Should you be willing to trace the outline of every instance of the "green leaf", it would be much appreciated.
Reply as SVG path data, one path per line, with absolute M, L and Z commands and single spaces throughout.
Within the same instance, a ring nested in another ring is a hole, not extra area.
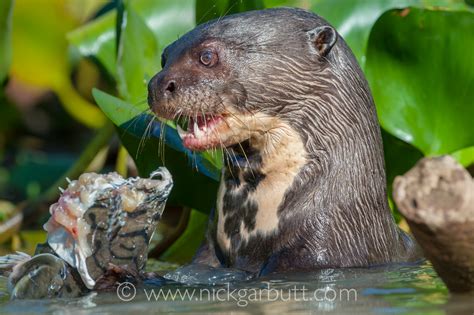
M 67 34 L 67 39 L 74 47 L 78 49 L 79 54 L 86 57 L 90 57 L 98 61 L 110 75 L 114 77 L 116 74 L 116 41 L 116 36 L 114 27 L 116 19 L 116 11 L 111 11 L 105 15 L 101 16 L 93 21 L 78 28 Z
M 382 136 L 383 142 L 386 171 L 387 183 L 389 187 L 389 192 L 391 196 L 391 185 L 396 176 L 404 174 L 409 170 L 423 157 L 423 153 L 411 145 L 399 139 L 382 129 Z
M 183 264 L 189 262 L 195 254 L 197 250 L 204 240 L 208 224 L 208 216 L 201 213 L 193 209 L 191 211 L 188 225 L 183 233 L 160 257 L 161 260 Z
M 120 26 L 121 32 L 117 54 L 117 79 L 118 91 L 122 98 L 133 104 L 137 104 L 137 107 L 145 109 L 148 108 L 146 101 L 147 91 L 147 83 L 152 76 L 160 69 L 160 56 L 157 43 L 153 33 L 147 26 L 140 16 L 128 5 L 127 5 L 124 11 Z
M 365 62 L 365 54 L 366 46 L 370 31 L 375 22 L 386 10 L 397 7 L 400 8 L 408 5 L 419 4 L 419 0 L 367 0 L 363 1 L 349 0 L 314 0 L 312 4 L 311 10 L 323 17 L 335 27 L 350 47 L 360 63 L 362 67 Z
M 420 149 L 426 155 L 449 153 L 474 144 L 474 130 L 473 126 L 474 108 L 474 59 L 470 52 L 474 51 L 474 12 L 460 12 L 437 11 L 409 8 L 410 9 L 388 11 L 377 21 L 371 33 L 368 46 L 366 71 L 373 93 L 377 107 L 380 121 L 385 130 Z
M 266 8 L 279 7 L 283 6 L 286 7 L 296 7 L 305 9 L 309 9 L 310 5 L 311 5 L 311 1 L 303 0 L 264 0 L 264 5 Z
M 459 163 L 465 167 L 472 167 L 474 164 L 474 146 L 466 148 L 465 148 L 455 152 L 451 154 Z
M 393 182 L 396 176 L 403 175 L 408 171 L 424 156 L 420 151 L 411 145 L 395 137 L 382 129 L 382 135 L 384 150 L 388 198 L 395 218 L 398 222 L 402 217 L 397 208 L 395 203 L 393 202 L 392 195 Z
M 117 82 L 119 93 L 124 99 L 134 104 L 141 102 L 146 105 L 147 84 L 150 79 L 160 68 L 160 57 L 156 40 L 152 32 L 141 18 L 131 7 L 127 6 L 124 12 L 124 18 L 121 19 L 121 33 L 117 55 Z
M 253 10 L 257 10 L 265 8 L 264 1 L 262 0 L 196 0 L 196 23 L 199 24 L 206 22 L 206 21 L 218 18 L 231 14 Z
M 97 103 L 101 109 L 110 120 L 117 126 L 123 125 L 129 121 L 140 115 L 142 112 L 138 107 L 134 106 L 127 102 L 94 88 L 92 92 L 94 98 Z
M 8 73 L 11 61 L 11 26 L 13 7 L 13 0 L 4 0 L 0 2 L 0 84 L 2 84 L 6 78 Z
M 13 13 L 12 44 L 13 54 L 10 74 L 16 80 L 24 84 L 42 89 L 52 90 L 58 95 L 65 110 L 78 121 L 89 127 L 95 128 L 103 126 L 105 118 L 97 107 L 81 97 L 72 84 L 70 78 L 71 66 L 68 53 L 68 45 L 65 34 L 78 25 L 79 19 L 68 8 L 68 4 L 63 1 L 44 1 L 40 4 L 34 0 L 16 1 Z
M 365 53 L 370 31 L 377 19 L 386 11 L 393 8 L 403 8 L 407 6 L 417 6 L 424 7 L 429 6 L 448 7 L 452 9 L 463 9 L 467 7 L 462 0 L 366 0 L 362 1 L 358 0 L 311 0 L 311 10 L 323 17 L 335 27 L 348 44 L 363 67 L 365 63 Z
M 196 19 L 196 24 L 200 24 L 208 21 L 214 19 L 218 18 L 225 15 L 229 4 L 230 0 L 196 0 L 196 10 L 195 15 L 196 13 L 195 21 Z
M 158 55 L 169 44 L 194 27 L 194 19 L 195 13 L 194 4 L 195 0 L 166 1 L 144 0 L 129 1 L 129 7 L 137 13 L 143 20 L 154 35 L 158 44 Z M 95 59 L 115 78 L 116 72 L 116 65 L 115 46 L 116 36 L 115 32 L 116 12 L 112 11 L 93 21 L 69 33 L 68 38 L 71 44 L 77 48 L 81 55 Z

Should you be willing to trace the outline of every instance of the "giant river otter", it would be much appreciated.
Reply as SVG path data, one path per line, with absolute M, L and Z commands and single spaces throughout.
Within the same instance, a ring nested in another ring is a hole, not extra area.
M 178 130 L 185 146 L 196 151 L 223 147 L 225 160 L 217 201 L 217 220 L 210 230 L 208 240 L 197 253 L 194 261 L 212 266 L 234 267 L 258 274 L 296 270 L 311 270 L 330 267 L 362 267 L 415 260 L 419 258 L 418 248 L 412 239 L 396 226 L 388 206 L 381 136 L 373 100 L 365 78 L 354 56 L 340 35 L 321 17 L 301 9 L 279 8 L 232 15 L 200 25 L 167 47 L 162 54 L 162 69 L 149 83 L 149 105 L 157 116 L 178 121 Z

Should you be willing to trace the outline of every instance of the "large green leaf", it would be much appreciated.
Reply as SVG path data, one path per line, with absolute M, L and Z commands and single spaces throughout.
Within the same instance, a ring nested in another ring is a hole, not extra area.
M 106 115 L 116 126 L 120 126 L 125 124 L 132 119 L 139 116 L 142 113 L 139 108 L 125 101 L 96 89 L 94 88 L 92 92 L 95 100 L 98 104 L 101 109 Z
M 264 4 L 266 8 L 279 7 L 283 6 L 288 7 L 296 7 L 305 9 L 309 9 L 311 5 L 311 1 L 303 0 L 264 0 Z
M 368 46 L 366 71 L 374 96 L 382 126 L 390 133 L 420 149 L 426 155 L 449 153 L 474 144 L 474 129 L 473 125 L 474 109 L 474 59 L 472 55 L 474 48 L 474 12 L 455 12 L 410 8 L 402 10 L 392 10 L 386 13 L 377 21 L 371 33 Z
M 167 1 L 145 0 L 136 0 L 129 3 L 129 7 L 136 12 L 142 18 L 154 35 L 158 44 L 158 54 L 160 54 L 163 48 L 194 27 L 194 16 L 195 18 L 194 0 Z M 82 55 L 96 59 L 114 78 L 116 74 L 116 65 L 115 44 L 116 38 L 115 29 L 116 15 L 116 11 L 112 11 L 68 34 L 69 41 L 77 48 Z
M 117 83 L 119 94 L 126 100 L 140 108 L 146 109 L 147 82 L 160 68 L 160 56 L 157 43 L 153 33 L 147 26 L 140 16 L 127 4 L 119 25 L 121 30 L 117 53 Z
M 382 135 L 384 151 L 387 185 L 387 191 L 390 205 L 392 206 L 393 213 L 397 223 L 401 217 L 395 204 L 392 200 L 392 185 L 396 176 L 404 174 L 414 166 L 418 160 L 422 158 L 423 154 L 417 149 L 411 145 L 395 137 L 384 130 L 382 130 Z
M 13 0 L 3 0 L 0 4 L 0 84 L 2 84 L 6 78 L 11 61 L 11 21 L 13 4 Z
M 206 22 L 206 21 L 218 18 L 231 14 L 252 10 L 264 9 L 265 5 L 263 0 L 196 0 L 196 23 L 199 24 Z
M 362 66 L 365 62 L 365 54 L 366 46 L 370 31 L 376 20 L 387 10 L 393 8 L 401 8 L 410 5 L 421 3 L 421 0 L 366 0 L 362 1 L 352 0 L 313 0 L 311 10 L 320 15 L 330 22 L 338 31 L 349 45 Z
M 452 153 L 452 155 L 459 163 L 465 167 L 473 167 L 474 165 L 474 146 L 466 148 L 465 148 L 458 151 Z
M 337 29 L 351 48 L 361 65 L 364 67 L 366 46 L 370 31 L 376 20 L 386 11 L 393 8 L 403 8 L 410 5 L 414 6 L 427 7 L 435 6 L 438 7 L 448 7 L 452 9 L 464 9 L 467 7 L 463 0 L 362 0 L 311 0 L 307 1 L 303 0 L 265 0 L 266 7 L 285 6 L 299 7 L 309 9 L 326 19 L 329 22 Z
M 67 34 L 67 39 L 74 47 L 78 49 L 80 55 L 87 57 L 90 57 L 98 61 L 111 76 L 115 76 L 116 72 L 116 36 L 114 27 L 116 19 L 116 11 L 112 11 L 107 14 L 100 17 L 89 23 L 82 26 Z

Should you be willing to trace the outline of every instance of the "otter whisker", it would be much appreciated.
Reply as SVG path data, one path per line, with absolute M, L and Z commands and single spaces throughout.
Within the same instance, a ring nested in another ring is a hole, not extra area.
M 165 135 L 166 130 L 165 132 L 167 122 L 165 121 L 161 121 L 160 124 L 160 128 L 159 147 L 159 154 L 162 161 L 163 165 L 165 165 L 165 150 L 166 150 L 165 146 L 166 142 Z
M 143 114 L 144 114 L 150 111 L 150 109 L 145 109 L 137 115 L 128 123 L 126 128 L 123 129 L 123 132 L 122 137 L 130 128 L 134 127 Z
M 201 17 L 196 23 L 196 25 L 202 24 L 201 23 L 209 14 L 212 10 L 216 8 L 216 4 L 213 4 Z
M 238 116 L 231 112 L 229 112 L 237 121 L 237 122 L 242 124 L 242 126 L 247 128 L 248 132 L 248 138 L 250 141 L 251 137 L 251 131 L 250 126 L 241 120 Z M 243 153 L 247 163 L 248 164 L 251 171 L 253 177 L 255 178 L 255 175 L 251 167 L 250 168 L 250 163 L 245 151 L 240 142 L 238 143 Z M 220 95 L 218 95 L 218 98 L 220 102 L 220 105 L 224 107 L 225 108 L 223 101 Z M 227 121 L 225 121 L 229 128 L 232 132 L 235 137 L 235 134 L 234 129 L 230 127 Z M 249 113 L 251 117 L 256 117 L 253 113 L 246 108 L 245 108 Z
M 148 103 L 148 100 L 145 94 L 144 97 L 144 98 L 133 103 L 131 104 L 136 107 L 137 106 L 144 105 L 142 104 Z
M 219 141 L 221 150 L 224 156 L 226 156 L 226 154 L 224 154 L 224 152 L 225 150 L 228 154 L 229 152 L 229 151 L 225 146 L 222 141 L 222 138 L 219 131 L 217 129 L 213 129 L 212 131 L 216 136 L 216 137 L 218 140 Z M 211 118 L 213 121 L 215 118 L 214 114 L 212 113 L 207 114 L 212 117 Z M 203 115 L 204 118 L 205 116 L 205 115 L 201 105 L 200 104 L 200 109 Z M 205 101 L 204 100 L 204 104 L 209 107 L 210 107 L 208 103 Z M 206 127 L 207 129 L 207 120 L 205 120 Z M 215 149 L 216 151 L 216 156 L 217 154 L 217 149 Z M 230 162 L 233 163 L 233 161 Z M 225 119 L 224 120 L 225 122 Z
M 234 1 L 230 7 L 229 5 L 229 9 L 228 7 L 227 11 L 225 11 L 223 15 L 222 15 L 218 18 L 217 23 L 219 23 L 222 19 L 223 18 L 237 5 L 237 1 L 235 1 L 235 3 Z
M 237 163 L 237 158 L 235 154 L 234 150 L 230 150 L 222 143 L 220 135 L 218 131 L 219 130 L 215 130 L 218 134 L 218 138 L 220 142 L 221 146 L 226 152 L 226 156 L 230 157 L 230 153 L 231 155 L 232 153 L 233 159 L 230 159 L 231 163 L 231 166 L 238 166 L 236 167 L 240 170 L 238 171 L 242 171 L 240 163 Z M 236 136 L 235 132 L 228 123 L 226 119 L 224 119 L 224 121 L 227 125 L 229 129 L 232 133 L 234 137 Z
M 227 163 L 224 164 L 231 166 L 235 166 L 235 160 L 234 160 L 230 159 L 230 154 L 234 152 L 233 151 L 228 149 L 224 144 L 222 141 L 222 139 L 219 131 L 217 130 L 219 129 L 213 129 L 212 132 L 216 134 L 216 138 L 217 138 L 220 144 L 220 146 L 223 151 L 224 158 L 226 159 Z M 230 172 L 232 177 L 234 178 L 234 175 L 231 169 L 233 167 L 230 167 L 228 168 Z M 237 162 L 237 166 L 241 171 L 240 166 Z M 214 116 L 211 112 L 211 116 L 214 120 Z M 234 155 L 234 159 L 235 159 L 235 153 Z M 224 152 L 225 150 L 225 154 Z
M 137 157 L 142 153 L 145 146 L 146 141 L 151 135 L 151 127 L 153 123 L 156 118 L 155 116 L 151 116 L 151 119 L 147 125 L 143 134 L 141 138 L 140 139 L 135 158 L 139 158 Z

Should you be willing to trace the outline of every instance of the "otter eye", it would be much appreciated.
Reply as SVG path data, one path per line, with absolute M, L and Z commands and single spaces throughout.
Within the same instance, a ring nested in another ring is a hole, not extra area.
M 214 51 L 208 50 L 204 50 L 200 55 L 200 62 L 204 65 L 209 67 L 214 65 L 217 63 L 218 57 L 217 59 L 217 55 Z

